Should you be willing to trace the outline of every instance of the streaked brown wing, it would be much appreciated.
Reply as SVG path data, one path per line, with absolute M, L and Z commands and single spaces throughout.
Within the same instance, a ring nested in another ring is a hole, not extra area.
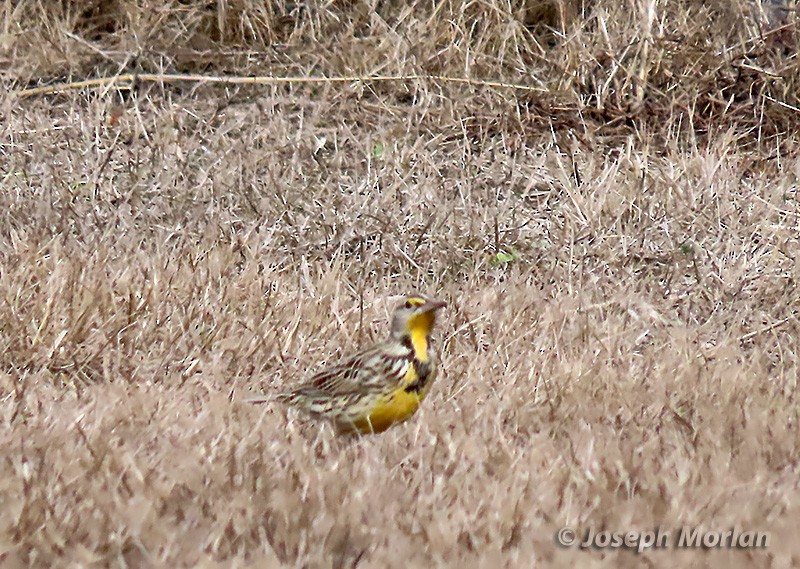
M 293 399 L 300 397 L 307 398 L 315 398 L 336 397 L 352 395 L 363 395 L 370 392 L 381 392 L 391 385 L 402 380 L 408 367 L 412 362 L 412 354 L 410 350 L 382 344 L 325 369 L 314 375 L 288 395 Z

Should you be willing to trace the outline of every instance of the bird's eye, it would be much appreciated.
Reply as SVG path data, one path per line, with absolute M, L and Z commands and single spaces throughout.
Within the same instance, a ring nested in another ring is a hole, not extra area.
M 410 309 L 414 306 L 411 301 L 407 300 L 404 305 L 404 306 L 406 309 Z

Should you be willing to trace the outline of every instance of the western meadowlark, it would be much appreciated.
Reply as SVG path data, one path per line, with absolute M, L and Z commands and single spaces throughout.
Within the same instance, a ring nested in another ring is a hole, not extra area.
M 384 431 L 394 424 L 407 420 L 416 412 L 421 402 L 426 396 L 436 375 L 436 356 L 430 342 L 430 336 L 438 309 L 445 307 L 446 303 L 422 294 L 409 294 L 395 310 L 388 339 L 356 354 L 314 375 L 290 392 L 279 394 L 277 399 L 299 408 L 312 415 L 331 420 L 339 433 L 376 433 Z

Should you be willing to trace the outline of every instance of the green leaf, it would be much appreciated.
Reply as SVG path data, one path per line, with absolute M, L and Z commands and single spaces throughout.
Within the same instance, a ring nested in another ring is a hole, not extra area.
M 494 266 L 510 263 L 520 258 L 518 252 L 513 249 L 509 252 L 505 251 L 500 251 L 490 258 L 490 264 Z

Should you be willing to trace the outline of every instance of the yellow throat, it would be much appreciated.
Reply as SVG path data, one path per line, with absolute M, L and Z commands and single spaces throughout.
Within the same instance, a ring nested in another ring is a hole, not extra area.
M 432 329 L 435 319 L 435 313 L 431 310 L 414 316 L 409 319 L 407 324 L 407 328 L 415 354 L 416 358 L 423 362 L 429 361 L 428 348 L 428 338 Z

